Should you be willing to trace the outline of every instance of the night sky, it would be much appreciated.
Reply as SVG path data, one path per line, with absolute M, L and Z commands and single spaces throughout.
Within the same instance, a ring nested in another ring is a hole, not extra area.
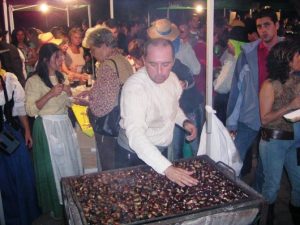
M 138 18 L 147 18 L 148 11 L 150 12 L 151 20 L 152 20 L 156 17 L 165 17 L 167 11 L 157 10 L 158 7 L 165 6 L 170 2 L 174 4 L 178 4 L 179 0 L 115 0 L 115 18 L 121 21 L 125 21 L 129 19 Z M 56 25 L 66 25 L 66 12 L 52 12 L 45 15 L 39 12 L 18 12 L 14 13 L 15 27 L 25 27 L 25 28 L 33 26 L 46 31 Z M 104 20 L 109 18 L 109 0 L 90 0 L 92 7 L 92 19 L 94 25 L 98 19 Z M 87 19 L 87 9 L 79 9 L 77 10 L 73 10 L 70 14 L 70 18 L 71 26 L 80 24 L 83 19 Z M 171 11 L 171 19 L 180 16 L 185 16 L 191 14 L 192 10 L 186 10 L 182 11 Z M 278 5 L 282 4 L 283 6 L 289 5 L 287 0 L 284 1 L 276 0 Z M 180 0 L 186 5 L 196 1 Z M 231 2 L 235 2 L 232 0 L 226 0 L 225 3 L 227 5 Z M 288 15 L 297 15 L 295 11 L 291 13 L 289 10 Z M 254 2 L 249 0 L 241 0 L 245 5 L 245 2 Z M 19 2 L 29 2 L 27 1 L 15 0 L 14 3 Z M 215 0 L 215 6 L 217 2 L 221 3 L 223 0 Z M 3 18 L 1 18 L 1 27 L 3 27 Z M 1 15 L 3 15 L 2 4 L 1 5 Z M 62 2 L 62 0 L 51 0 L 54 1 Z M 255 1 L 261 3 L 266 1 Z M 207 2 L 203 0 L 201 1 Z

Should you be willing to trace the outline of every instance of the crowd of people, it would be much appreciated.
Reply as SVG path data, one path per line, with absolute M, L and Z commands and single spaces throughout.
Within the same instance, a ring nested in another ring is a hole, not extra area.
M 157 19 L 148 27 L 141 21 L 135 20 L 122 27 L 115 19 L 100 22 L 92 28 L 82 27 L 67 28 L 60 26 L 54 27 L 47 33 L 35 28 L 16 28 L 11 35 L 11 44 L 5 41 L 6 31 L 0 29 L 0 136 L 11 135 L 11 142 L 0 146 L 0 189 L 3 202 L 6 225 L 31 224 L 39 215 L 47 213 L 55 219 L 63 219 L 63 205 L 60 183 L 62 177 L 81 175 L 83 171 L 79 145 L 74 127 L 74 118 L 70 109 L 73 103 L 87 106 L 89 119 L 94 130 L 97 149 L 97 168 L 101 171 L 144 164 L 151 166 L 154 170 L 181 186 L 192 186 L 198 183 L 191 172 L 174 166 L 171 161 L 184 157 L 184 146 L 190 146 L 192 156 L 196 156 L 205 115 L 206 39 L 205 23 L 196 14 L 187 19 L 181 19 L 173 23 L 168 19 Z M 229 25 L 222 19 L 215 21 L 214 44 L 214 107 L 219 117 L 231 134 L 244 166 L 241 177 L 248 173 L 247 166 L 252 160 L 252 146 L 258 143 L 256 177 L 253 187 L 264 196 L 269 206 L 267 224 L 273 224 L 275 203 L 280 186 L 281 173 L 286 169 L 292 186 L 290 209 L 294 224 L 300 224 L 300 152 L 295 131 L 300 127 L 298 123 L 293 124 L 283 119 L 284 114 L 300 108 L 300 41 L 290 35 L 279 35 L 280 27 L 276 13 L 271 8 L 265 8 L 242 20 L 236 17 Z M 109 114 L 116 106 L 120 107 L 120 129 L 118 135 L 107 136 L 97 132 L 97 120 Z M 71 88 L 88 80 L 93 70 L 94 85 L 74 97 Z

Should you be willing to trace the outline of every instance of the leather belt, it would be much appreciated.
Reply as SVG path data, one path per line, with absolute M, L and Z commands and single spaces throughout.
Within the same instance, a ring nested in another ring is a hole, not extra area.
M 269 139 L 284 140 L 293 140 L 294 138 L 294 132 L 285 131 L 273 129 L 265 128 L 261 128 L 261 138 L 266 141 L 269 141 Z

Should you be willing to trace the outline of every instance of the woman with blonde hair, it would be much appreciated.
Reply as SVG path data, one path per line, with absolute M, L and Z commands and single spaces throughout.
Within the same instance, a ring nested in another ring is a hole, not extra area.
M 75 27 L 70 30 L 68 34 L 69 38 L 69 45 L 67 50 L 66 51 L 65 60 L 62 66 L 62 70 L 67 74 L 70 81 L 72 82 L 73 80 L 86 81 L 88 77 L 87 75 L 82 73 L 82 69 L 86 62 L 85 63 L 84 55 L 84 51 L 82 47 L 81 46 L 83 37 L 83 33 L 81 29 L 82 28 Z

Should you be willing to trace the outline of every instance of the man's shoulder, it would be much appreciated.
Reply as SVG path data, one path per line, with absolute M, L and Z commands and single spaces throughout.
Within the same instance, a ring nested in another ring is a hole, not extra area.
M 259 40 L 258 40 L 244 44 L 242 47 L 243 50 L 245 54 L 248 54 L 253 51 L 256 50 L 261 42 L 260 38 Z
M 124 85 L 125 86 L 139 85 L 142 86 L 146 85 L 149 81 L 148 81 L 149 79 L 147 75 L 147 73 L 145 69 L 146 68 L 141 68 L 127 79 Z

